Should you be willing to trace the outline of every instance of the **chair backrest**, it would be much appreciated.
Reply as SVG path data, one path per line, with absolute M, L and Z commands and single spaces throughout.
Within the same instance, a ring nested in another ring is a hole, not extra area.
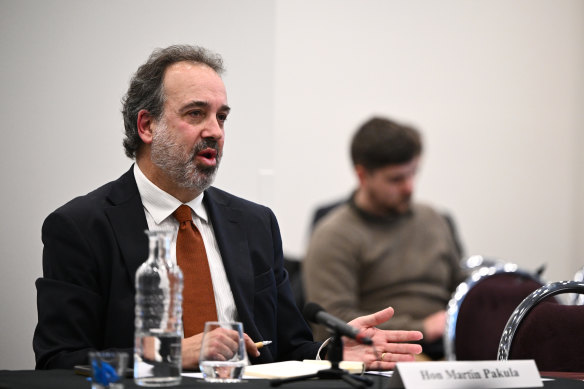
M 501 360 L 512 359 L 534 359 L 540 371 L 559 371 L 580 372 L 584 371 L 584 359 L 582 355 L 584 348 L 584 306 L 578 305 L 562 305 L 555 299 L 550 301 L 549 297 L 564 293 L 584 293 L 584 281 L 562 281 L 548 284 L 539 288 L 522 301 L 513 312 L 506 325 L 500 341 L 497 358 Z
M 577 305 L 584 305 L 584 294 L 574 294 L 572 297 L 572 304 Z M 584 267 L 581 267 L 574 275 L 573 281 L 579 281 L 581 282 L 584 281 Z
M 497 351 L 501 335 L 509 317 L 517 305 L 527 296 L 544 284 L 537 275 L 521 270 L 514 264 L 507 263 L 489 267 L 483 267 L 476 270 L 463 282 L 457 288 L 452 298 L 448 303 L 446 328 L 444 337 L 446 358 L 450 360 L 494 360 L 497 356 Z

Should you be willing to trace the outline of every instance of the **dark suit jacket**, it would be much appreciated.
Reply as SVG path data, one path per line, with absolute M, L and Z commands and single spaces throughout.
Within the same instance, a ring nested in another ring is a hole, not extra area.
M 87 364 L 87 352 L 91 349 L 124 349 L 133 354 L 135 276 L 136 270 L 148 255 L 148 241 L 144 232 L 148 227 L 132 168 L 117 180 L 109 183 L 84 196 L 74 199 L 48 216 L 42 227 L 43 253 L 43 277 L 36 280 L 38 321 L 33 340 L 37 368 L 71 368 L 75 364 Z M 273 340 L 272 344 L 261 350 L 261 356 L 250 362 L 259 363 L 293 359 L 315 358 L 320 343 L 312 342 L 312 333 L 295 304 L 284 267 L 280 233 L 274 214 L 268 208 L 239 198 L 215 188 L 210 188 L 205 192 L 204 203 L 210 217 L 244 331 L 254 340 Z

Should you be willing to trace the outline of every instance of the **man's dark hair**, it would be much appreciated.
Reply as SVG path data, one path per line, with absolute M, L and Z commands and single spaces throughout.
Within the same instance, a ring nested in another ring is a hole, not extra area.
M 132 78 L 127 92 L 122 101 L 123 106 L 122 111 L 124 120 L 125 136 L 123 143 L 126 155 L 131 158 L 135 158 L 142 141 L 138 134 L 137 121 L 139 111 L 145 108 L 157 121 L 161 117 L 165 100 L 163 85 L 163 80 L 166 69 L 172 64 L 185 61 L 207 65 L 219 75 L 224 71 L 222 57 L 201 47 L 186 45 L 174 45 L 166 48 L 154 50 L 144 65 L 140 66 Z
M 422 153 L 422 143 L 420 133 L 414 128 L 399 124 L 386 118 L 374 117 L 363 124 L 358 130 L 354 136 L 351 143 L 351 154 L 353 165 L 362 165 L 366 170 L 371 171 L 386 166 L 407 163 Z

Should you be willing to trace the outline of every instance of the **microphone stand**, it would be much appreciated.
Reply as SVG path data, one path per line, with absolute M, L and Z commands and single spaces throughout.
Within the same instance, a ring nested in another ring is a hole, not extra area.
M 331 363 L 331 368 L 320 370 L 317 373 L 281 379 L 274 379 L 270 380 L 270 386 L 279 386 L 287 383 L 307 380 L 312 379 L 341 379 L 357 389 L 364 389 L 368 386 L 373 385 L 373 381 L 369 378 L 350 374 L 348 371 L 340 368 L 338 364 L 342 361 L 343 351 L 343 345 L 341 335 L 336 331 L 335 331 L 331 340 L 328 345 L 327 358 Z

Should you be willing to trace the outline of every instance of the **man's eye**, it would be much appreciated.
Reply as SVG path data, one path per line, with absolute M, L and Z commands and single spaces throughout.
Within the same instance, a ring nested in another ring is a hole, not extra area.
M 227 120 L 227 116 L 229 115 L 221 113 L 217 115 L 217 118 L 218 120 L 223 122 Z
M 191 111 L 190 110 L 189 115 L 195 117 L 199 117 L 203 116 L 203 111 L 199 110 L 194 110 L 196 111 Z

